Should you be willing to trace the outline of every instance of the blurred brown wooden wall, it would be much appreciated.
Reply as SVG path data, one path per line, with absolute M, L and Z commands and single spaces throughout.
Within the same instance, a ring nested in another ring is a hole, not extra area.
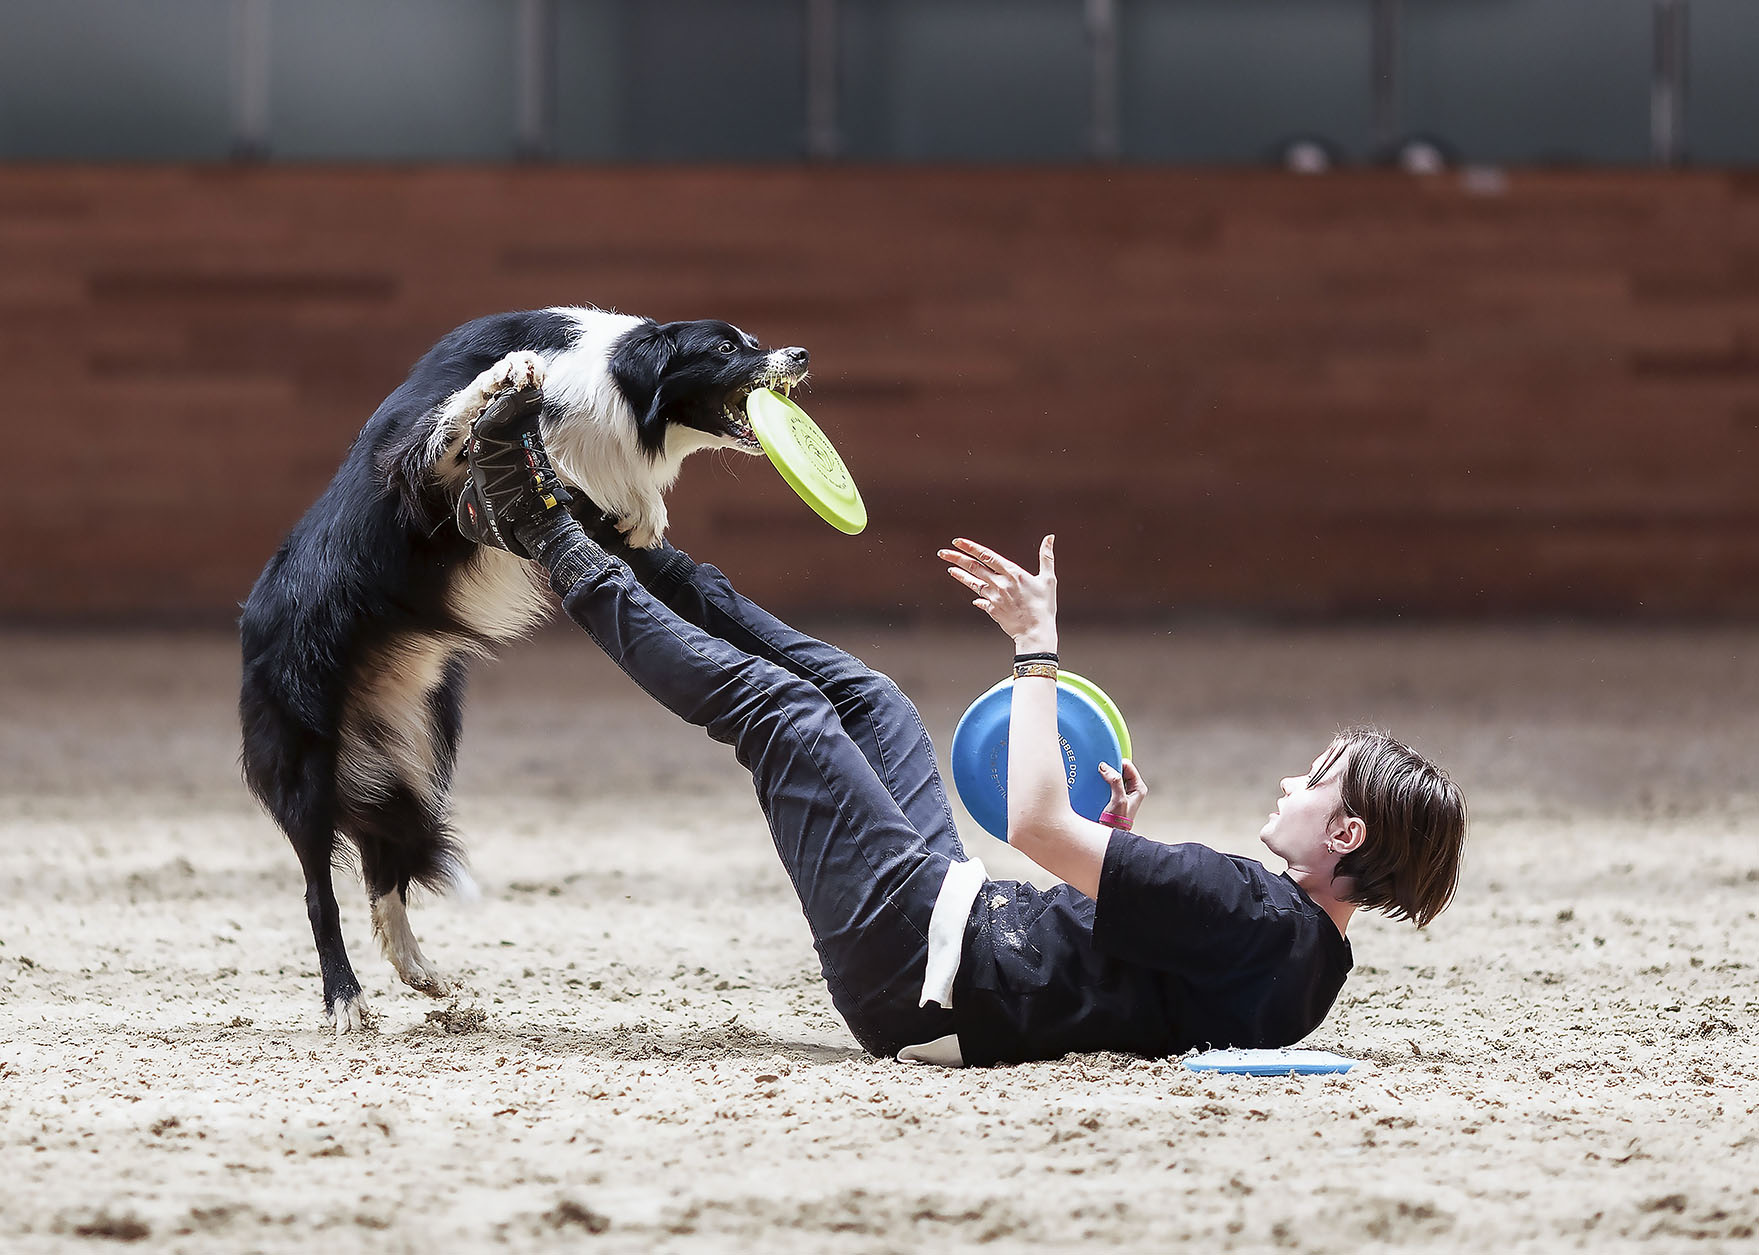
M 365 418 L 431 341 L 460 320 L 495 310 L 584 301 L 668 319 L 716 315 L 815 355 L 808 407 L 843 448 L 872 509 L 868 533 L 848 540 L 817 521 L 759 460 L 697 458 L 672 494 L 673 533 L 779 607 L 908 616 L 970 613 L 930 555 L 954 531 L 1024 553 L 1043 530 L 1059 532 L 1066 612 L 1465 615 L 1540 613 L 1737 617 L 1759 610 L 1759 176 L 1524 173 L 1476 193 L 1459 179 L 1113 169 L 11 169 L 0 170 L 0 376 L 7 469 L 0 543 L 0 617 L 145 620 L 229 615 L 286 529 L 316 496 Z

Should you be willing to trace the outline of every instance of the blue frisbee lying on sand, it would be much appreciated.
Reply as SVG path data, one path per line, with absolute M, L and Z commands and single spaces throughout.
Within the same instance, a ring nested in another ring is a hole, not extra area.
M 1200 1053 L 1184 1060 L 1185 1068 L 1197 1072 L 1213 1072 L 1262 1076 L 1273 1076 L 1346 1073 L 1361 1062 L 1328 1051 L 1294 1049 L 1222 1049 Z
M 1074 673 L 1063 671 L 1058 675 L 1058 730 L 1072 806 L 1082 816 L 1096 820 L 1111 800 L 1111 788 L 1097 772 L 1101 761 L 1119 769 L 1123 758 L 1131 756 L 1129 733 L 1115 704 L 1096 684 Z M 1007 755 L 1013 679 L 1008 678 L 982 694 L 960 718 L 950 747 L 954 785 L 964 805 L 981 827 L 1000 839 L 1007 840 Z

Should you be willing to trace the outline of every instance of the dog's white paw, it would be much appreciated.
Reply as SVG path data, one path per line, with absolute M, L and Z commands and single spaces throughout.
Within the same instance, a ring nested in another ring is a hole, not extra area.
M 464 438 L 473 423 L 481 416 L 495 396 L 504 391 L 542 385 L 547 372 L 543 358 L 533 351 L 521 350 L 509 354 L 478 375 L 470 385 L 456 393 L 441 407 L 426 445 L 426 458 L 432 464 L 462 463 L 464 458 Z
M 352 1033 L 364 1033 L 376 1027 L 377 1018 L 365 1001 L 364 993 L 358 993 L 350 997 L 336 998 L 327 1012 L 337 1037 Z
M 406 967 L 398 967 L 398 974 L 401 980 L 412 989 L 433 998 L 448 998 L 454 993 L 454 985 L 424 958 Z
M 406 906 L 399 894 L 389 893 L 371 901 L 374 933 L 382 952 L 406 985 L 431 997 L 442 998 L 451 995 L 452 986 L 429 961 L 423 953 L 409 923 Z
M 670 522 L 664 503 L 653 503 L 636 513 L 619 518 L 616 525 L 628 544 L 634 548 L 653 548 L 659 545 Z
M 487 397 L 505 390 L 517 390 L 533 386 L 541 386 L 545 377 L 545 367 L 542 359 L 537 353 L 529 351 L 518 351 L 509 354 L 479 376 L 477 384 Z

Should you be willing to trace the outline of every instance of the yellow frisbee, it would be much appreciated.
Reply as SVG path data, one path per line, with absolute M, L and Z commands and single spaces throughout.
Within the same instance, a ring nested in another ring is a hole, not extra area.
M 800 407 L 773 389 L 755 389 L 747 397 L 746 408 L 752 429 L 765 453 L 789 486 L 819 515 L 845 534 L 854 535 L 864 530 L 868 520 L 866 508 L 853 478 L 829 439 Z

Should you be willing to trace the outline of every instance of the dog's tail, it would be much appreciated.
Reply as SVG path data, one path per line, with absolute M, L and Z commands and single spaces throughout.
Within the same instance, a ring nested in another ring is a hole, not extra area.
M 470 870 L 463 846 L 447 826 L 443 826 L 436 832 L 428 834 L 425 840 L 400 847 L 395 854 L 399 878 L 436 896 L 449 896 L 466 903 L 478 903 L 481 899 L 481 891 Z
M 438 892 L 448 893 L 462 902 L 474 905 L 481 901 L 481 890 L 471 873 L 460 849 L 454 847 L 447 851 L 441 861 L 440 875 L 443 879 L 436 885 L 423 881 Z

